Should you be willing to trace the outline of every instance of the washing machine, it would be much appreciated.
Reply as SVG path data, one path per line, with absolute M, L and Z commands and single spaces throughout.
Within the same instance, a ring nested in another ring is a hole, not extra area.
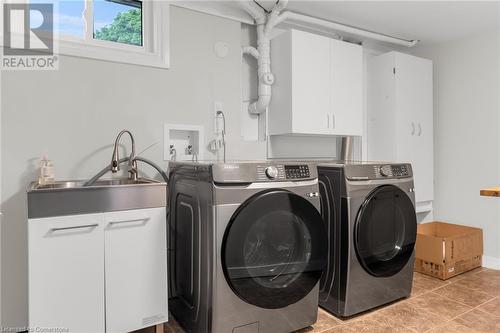
M 364 162 L 340 162 L 338 163 L 318 163 L 319 182 L 321 201 L 321 210 L 328 236 L 327 245 L 329 249 L 328 264 L 321 279 L 319 305 L 336 316 L 349 317 L 410 295 L 412 286 L 414 258 L 417 224 L 415 206 L 414 186 L 411 164 L 392 164 Z
M 169 254 L 169 310 L 187 332 L 248 333 L 262 333 L 291 332 L 308 326 L 316 322 L 318 307 L 319 281 L 327 260 L 327 239 L 321 215 L 317 171 L 314 165 L 306 163 L 278 162 L 212 163 L 177 163 L 169 164 L 169 215 L 168 232 Z

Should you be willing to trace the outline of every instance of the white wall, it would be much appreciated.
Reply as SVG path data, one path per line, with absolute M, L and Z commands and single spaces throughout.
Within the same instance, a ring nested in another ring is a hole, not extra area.
M 213 101 L 223 101 L 227 121 L 228 159 L 265 159 L 265 144 L 241 140 L 241 101 L 242 63 L 240 50 L 242 35 L 240 23 L 179 8 L 173 7 L 171 11 L 171 68 L 166 70 L 62 56 L 58 72 L 5 72 L 2 76 L 2 150 L 2 209 L 3 213 L 1 238 L 2 272 L 2 326 L 23 326 L 27 324 L 27 270 L 26 185 L 36 179 L 37 160 L 46 151 L 54 162 L 57 179 L 87 179 L 110 162 L 113 141 L 120 129 L 128 128 L 135 134 L 138 151 L 154 142 L 161 142 L 143 155 L 165 166 L 163 159 L 163 122 L 205 125 L 206 143 L 213 137 Z M 227 42 L 230 49 L 228 58 L 218 58 L 214 52 L 214 44 L 217 40 Z M 128 139 L 124 137 L 124 144 L 128 146 Z
M 433 60 L 434 67 L 435 188 L 434 219 L 483 228 L 484 234 L 484 265 L 500 268 L 500 200 L 496 198 L 479 197 L 480 188 L 500 185 L 500 119 L 499 86 L 500 74 L 499 30 L 494 30 L 459 40 L 425 48 L 415 49 L 413 53 Z

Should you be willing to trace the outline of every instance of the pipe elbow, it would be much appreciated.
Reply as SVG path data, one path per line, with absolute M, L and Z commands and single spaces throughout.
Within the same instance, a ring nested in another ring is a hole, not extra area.
M 250 114 L 260 114 L 266 111 L 269 105 L 271 100 L 271 96 L 269 95 L 261 95 L 258 100 L 250 104 L 248 109 Z
M 252 56 L 256 59 L 258 59 L 260 55 L 259 51 L 254 47 L 250 46 L 247 46 L 242 48 L 242 53 L 244 54 L 248 54 Z
M 249 1 L 239 1 L 243 8 L 255 21 L 257 25 L 264 24 L 266 21 L 266 14 L 263 9 L 254 4 L 253 2 Z

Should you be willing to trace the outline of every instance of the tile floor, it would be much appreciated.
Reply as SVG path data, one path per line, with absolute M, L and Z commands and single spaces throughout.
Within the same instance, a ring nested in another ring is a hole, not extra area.
M 303 333 L 362 333 L 383 333 L 398 332 L 405 333 L 418 332 L 441 333 L 486 333 L 500 332 L 500 271 L 483 268 L 479 268 L 446 281 L 442 281 L 419 273 L 415 273 L 412 293 L 410 298 L 381 307 L 367 313 L 348 319 L 339 319 L 320 309 L 317 322 L 313 326 L 297 331 Z M 171 320 L 165 329 L 165 333 L 184 333 L 175 320 Z

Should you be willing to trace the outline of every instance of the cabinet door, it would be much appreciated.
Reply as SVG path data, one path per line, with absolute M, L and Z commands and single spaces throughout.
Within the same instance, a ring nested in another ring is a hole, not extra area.
M 328 123 L 330 108 L 330 39 L 322 36 L 295 30 L 292 30 L 292 64 L 291 68 L 292 76 L 292 123 L 293 133 L 312 134 L 330 134 Z
M 433 141 L 432 64 L 429 60 L 398 53 L 396 57 L 395 67 L 396 89 L 396 102 L 398 149 L 398 161 L 407 161 L 412 163 L 415 185 L 416 202 L 433 201 Z
M 331 120 L 330 127 L 332 134 L 361 136 L 363 129 L 363 115 L 362 111 L 363 95 L 363 59 L 362 46 L 337 40 L 330 39 L 331 51 L 331 89 L 329 95 L 331 99 Z
M 105 275 L 106 297 L 106 332 L 128 332 L 167 321 L 167 276 L 166 267 L 167 263 L 166 254 L 166 208 L 154 208 L 108 213 L 104 214 L 105 228 Z
M 68 329 L 71 332 L 105 332 L 104 309 L 104 255 L 102 221 L 101 216 L 96 214 L 34 219 L 30 219 L 28 223 L 29 280 L 29 327 Z

